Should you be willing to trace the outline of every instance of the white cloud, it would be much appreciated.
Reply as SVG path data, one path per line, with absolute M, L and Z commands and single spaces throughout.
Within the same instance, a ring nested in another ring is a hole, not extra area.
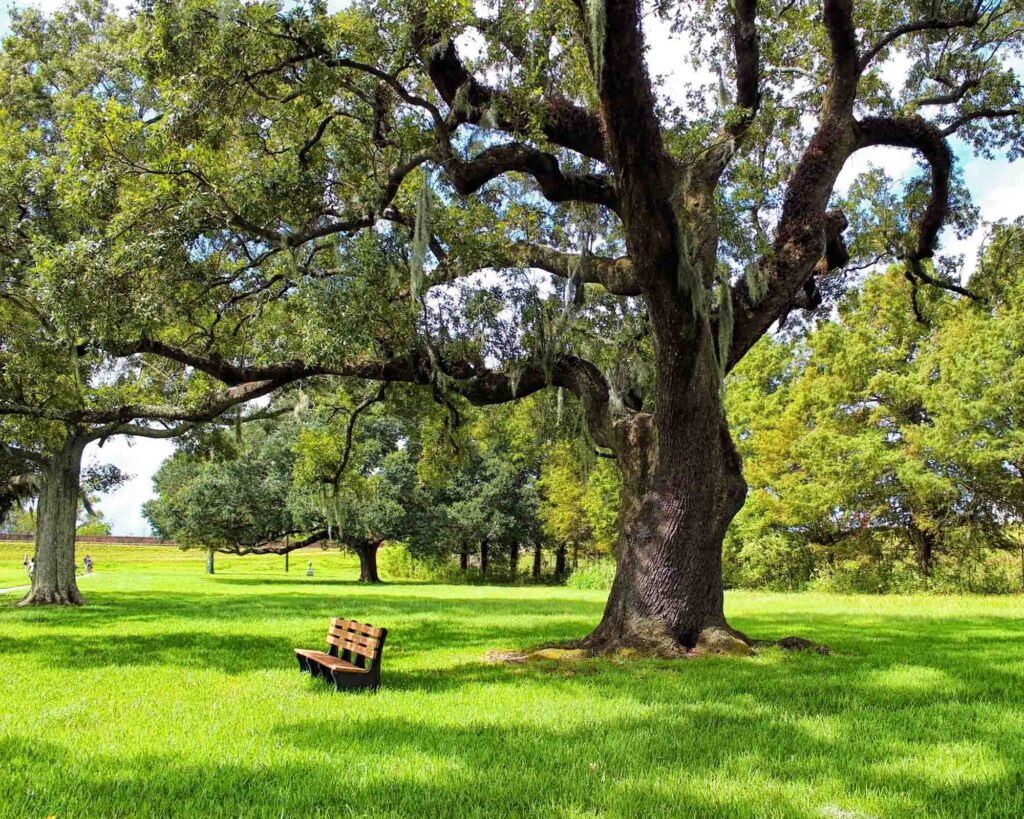
M 885 146 L 880 146 L 859 151 L 853 154 L 846 162 L 836 182 L 836 191 L 846 191 L 857 176 L 873 168 L 881 171 L 897 180 L 904 180 L 919 166 L 915 154 L 912 150 Z
M 984 222 L 992 222 L 1014 219 L 1024 214 L 1024 199 L 1021 194 L 1024 189 L 1024 162 L 1011 163 L 1003 159 L 989 160 L 981 158 L 972 158 L 964 163 L 963 168 L 965 181 Z M 960 240 L 947 231 L 942 250 L 948 253 L 964 255 L 965 271 L 969 273 L 974 269 L 978 252 L 985 237 L 985 231 L 979 227 L 970 237 Z

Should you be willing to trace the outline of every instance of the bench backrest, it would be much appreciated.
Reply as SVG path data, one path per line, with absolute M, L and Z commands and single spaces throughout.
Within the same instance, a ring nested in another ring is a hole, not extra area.
M 388 629 L 374 627 L 371 625 L 341 618 L 332 618 L 327 635 L 327 642 L 332 648 L 331 653 L 337 652 L 344 659 L 362 666 L 365 662 L 364 657 L 372 665 L 379 659 Z

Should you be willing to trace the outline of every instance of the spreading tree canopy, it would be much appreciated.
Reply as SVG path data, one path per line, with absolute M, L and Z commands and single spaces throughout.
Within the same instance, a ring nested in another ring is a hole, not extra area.
M 133 77 L 108 60 L 121 21 L 109 18 L 110 38 L 96 37 L 102 15 L 67 13 L 50 22 L 31 11 L 18 20 L 0 55 L 0 154 L 5 172 L 0 180 L 0 499 L 5 506 L 28 493 L 38 497 L 35 566 L 32 589 L 21 604 L 82 603 L 75 581 L 74 531 L 83 494 L 82 456 L 87 445 L 119 435 L 170 438 L 218 417 L 230 408 L 269 393 L 278 385 L 266 382 L 228 388 L 202 372 L 172 361 L 113 355 L 101 346 L 128 307 L 172 327 L 174 322 L 151 290 L 148 303 L 127 305 L 121 294 L 133 285 L 131 275 L 152 276 L 160 259 L 103 255 L 101 249 L 111 233 L 131 229 L 118 222 L 116 197 L 96 192 L 90 185 L 100 167 L 81 152 L 89 143 L 81 138 L 84 109 L 114 105 L 132 93 Z M 115 469 L 97 467 L 85 474 L 85 490 L 107 491 L 122 479 Z
M 551 386 L 567 393 L 593 446 L 616 457 L 623 476 L 618 570 L 603 619 L 585 643 L 598 651 L 627 644 L 672 652 L 698 645 L 743 651 L 748 641 L 728 626 L 723 609 L 721 554 L 724 530 L 745 499 L 746 488 L 723 410 L 723 378 L 773 325 L 807 309 L 825 309 L 846 283 L 843 267 L 876 259 L 901 262 L 911 295 L 929 286 L 970 294 L 936 255 L 943 225 L 970 221 L 951 139 L 962 153 L 1020 150 L 1022 87 L 1011 66 L 1020 55 L 1022 3 L 990 0 L 660 2 L 650 7 L 635 0 L 558 0 L 482 4 L 362 0 L 331 16 L 323 3 L 284 8 L 268 3 L 153 2 L 129 22 L 107 25 L 109 66 L 132 77 L 118 95 L 91 94 L 76 110 L 81 195 L 112 200 L 118 212 L 91 250 L 97 261 L 74 279 L 84 289 L 115 277 L 124 296 L 102 342 L 113 353 L 161 356 L 234 387 L 328 374 L 424 385 L 456 416 L 460 401 L 502 404 Z M 921 176 L 902 188 L 863 182 L 841 197 L 835 183 L 852 156 L 885 145 L 913 151 L 922 163 Z M 667 88 L 649 76 L 645 27 L 659 19 L 686 39 L 679 57 L 705 67 L 689 88 Z M 157 294 L 164 313 L 144 310 Z

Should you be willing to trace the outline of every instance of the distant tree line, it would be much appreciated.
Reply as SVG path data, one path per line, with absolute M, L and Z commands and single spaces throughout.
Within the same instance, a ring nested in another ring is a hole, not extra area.
M 295 409 L 235 432 L 226 429 L 202 431 L 183 439 L 177 452 L 160 467 L 153 480 L 158 495 L 143 508 L 155 533 L 186 548 L 202 548 L 208 551 L 208 571 L 213 572 L 213 553 L 244 555 L 269 551 L 282 554 L 312 545 L 347 549 L 360 557 L 360 581 L 379 582 L 378 551 L 385 542 L 401 547 L 422 572 L 508 581 L 564 579 L 579 560 L 613 552 L 617 519 L 606 511 L 608 497 L 618 492 L 613 462 L 582 452 L 575 433 L 557 406 L 537 400 L 457 418 L 417 400 L 415 394 L 352 396 L 340 385 L 307 393 Z M 529 555 L 529 569 L 519 568 Z

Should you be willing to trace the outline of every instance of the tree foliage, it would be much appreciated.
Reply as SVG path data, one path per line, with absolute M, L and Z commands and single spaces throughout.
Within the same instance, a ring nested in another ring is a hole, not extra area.
M 588 445 L 616 458 L 623 478 L 618 572 L 604 619 L 588 645 L 611 649 L 627 644 L 667 651 L 748 643 L 726 625 L 720 573 L 722 537 L 747 493 L 723 412 L 723 379 L 774 325 L 804 311 L 827 311 L 849 285 L 841 270 L 873 260 L 900 263 L 911 308 L 923 317 L 934 289 L 972 296 L 940 252 L 943 226 L 969 229 L 973 211 L 959 181 L 951 138 L 973 152 L 1020 152 L 1022 4 L 990 0 L 884 3 L 871 0 L 659 2 L 651 9 L 633 0 L 574 0 L 476 5 L 462 2 L 363 0 L 330 15 L 322 2 L 299 5 L 192 1 L 150 3 L 128 20 L 71 14 L 50 24 L 25 15 L 18 40 L 37 48 L 51 39 L 70 54 L 88 54 L 104 79 L 68 98 L 71 172 L 59 177 L 77 203 L 104 202 L 111 210 L 90 224 L 88 253 L 78 241 L 56 280 L 67 295 L 62 313 L 89 326 L 97 347 L 121 357 L 158 357 L 237 390 L 265 393 L 297 380 L 329 375 L 424 386 L 448 413 L 450 437 L 465 404 L 506 404 L 550 388 L 570 392 Z M 646 36 L 655 18 L 685 35 L 687 54 L 719 75 L 668 89 L 648 75 Z M 886 146 L 916 151 L 922 173 L 905 185 L 859 185 L 843 196 L 835 183 L 856 153 Z M 35 83 L 34 57 L 10 67 L 22 83 Z M 902 73 L 885 70 L 894 59 L 909 64 Z
M 790 342 L 764 340 L 733 376 L 729 397 L 730 413 L 739 435 L 751 494 L 731 533 L 729 553 L 736 582 L 797 587 L 816 574 L 847 572 L 851 583 L 874 590 L 932 582 L 952 588 L 1006 588 L 1007 580 L 984 578 L 984 564 L 994 550 L 1018 547 L 1014 536 L 1024 511 L 1020 474 L 1024 453 L 1020 408 L 1024 399 L 1024 371 L 1020 363 L 1024 308 L 1019 280 L 1024 264 L 1021 225 L 996 227 L 971 284 L 989 299 L 983 306 L 935 295 L 919 303 L 930 323 L 921 323 L 903 308 L 904 282 L 900 269 L 873 276 L 842 303 L 836 319 L 821 323 L 805 338 Z

